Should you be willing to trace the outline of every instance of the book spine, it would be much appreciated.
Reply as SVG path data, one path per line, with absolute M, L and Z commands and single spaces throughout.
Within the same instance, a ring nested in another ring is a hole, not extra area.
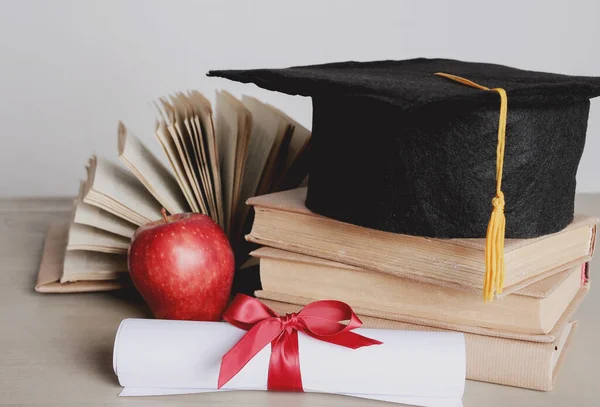
M 504 385 L 543 391 L 550 391 L 553 386 L 552 357 L 555 345 L 554 343 L 548 343 L 532 342 L 465 333 L 465 338 L 467 362 L 466 371 L 467 379 Z M 359 315 L 364 327 L 368 328 L 409 330 L 418 331 L 446 331 L 442 329 L 371 317 Z M 264 299 L 259 300 L 264 303 L 278 313 L 282 315 L 300 310 L 302 306 Z

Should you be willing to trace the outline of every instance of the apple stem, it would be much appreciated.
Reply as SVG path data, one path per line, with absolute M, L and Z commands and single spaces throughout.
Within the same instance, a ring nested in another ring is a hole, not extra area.
M 161 211 L 161 213 L 165 222 L 165 223 L 169 223 L 168 222 L 167 212 L 165 208 L 162 208 Z

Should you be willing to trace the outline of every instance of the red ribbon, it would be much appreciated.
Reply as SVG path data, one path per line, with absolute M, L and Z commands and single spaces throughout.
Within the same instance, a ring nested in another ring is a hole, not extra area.
M 234 326 L 248 331 L 235 346 L 222 357 L 218 381 L 219 389 L 235 376 L 257 353 L 270 343 L 272 348 L 268 373 L 268 390 L 303 392 L 300 368 L 298 340 L 298 330 L 319 340 L 353 349 L 373 345 L 382 344 L 382 342 L 362 336 L 350 331 L 362 325 L 360 320 L 348 305 L 342 302 L 331 300 L 317 301 L 307 305 L 299 312 L 280 317 L 277 313 L 256 299 L 239 293 L 225 312 L 223 318 Z M 347 325 L 339 322 L 349 320 Z

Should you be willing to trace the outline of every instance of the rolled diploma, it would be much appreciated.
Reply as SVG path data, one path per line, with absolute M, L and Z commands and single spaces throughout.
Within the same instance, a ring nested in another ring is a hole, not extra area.
M 358 328 L 353 331 L 364 336 L 382 341 L 382 345 L 369 346 L 354 350 L 324 342 L 299 332 L 299 349 L 302 384 L 305 392 L 332 393 L 416 405 L 437 407 L 460 406 L 465 384 L 466 366 L 464 337 L 462 333 L 405 331 Z M 114 346 L 113 367 L 123 389 L 122 396 L 135 396 L 211 392 L 216 391 L 221 359 L 244 335 L 245 331 L 223 322 L 200 322 L 142 319 L 127 319 L 122 321 L 117 332 Z M 234 377 L 220 390 L 266 390 L 271 346 L 267 345 Z

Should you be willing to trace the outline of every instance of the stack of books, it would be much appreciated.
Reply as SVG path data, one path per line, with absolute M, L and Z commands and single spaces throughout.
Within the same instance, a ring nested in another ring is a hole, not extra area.
M 305 207 L 306 188 L 299 188 L 251 198 L 247 203 L 255 209 L 255 220 L 247 240 L 263 246 L 251 253 L 259 261 L 262 290 L 255 293 L 265 304 L 282 314 L 298 311 L 304 304 L 321 299 L 335 299 L 348 303 L 360 317 L 366 327 L 417 330 L 449 330 L 465 332 L 467 351 L 467 379 L 540 390 L 552 389 L 557 372 L 576 327 L 571 317 L 588 291 L 588 264 L 594 249 L 597 218 L 577 214 L 568 227 L 557 233 L 531 239 L 507 239 L 505 250 L 506 273 L 504 292 L 492 302 L 484 303 L 482 298 L 485 239 L 438 239 L 383 232 L 345 223 L 313 213 Z

